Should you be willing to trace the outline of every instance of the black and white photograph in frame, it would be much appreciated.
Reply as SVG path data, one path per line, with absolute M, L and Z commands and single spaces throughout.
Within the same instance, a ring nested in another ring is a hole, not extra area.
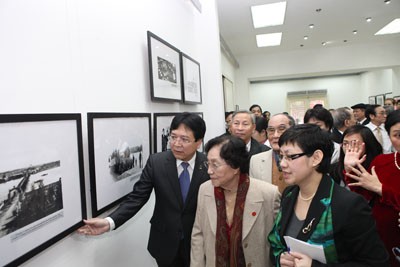
M 368 99 L 368 104 L 372 105 L 376 104 L 376 97 L 374 96 L 369 96 Z
M 202 102 L 201 78 L 200 64 L 195 60 L 189 56 L 181 52 L 182 60 L 182 75 L 183 79 L 182 83 L 183 85 L 183 99 L 185 104 L 201 104 Z
M 182 85 L 180 51 L 170 44 L 149 31 L 147 33 L 149 64 L 150 87 L 151 91 L 151 99 L 154 101 L 173 101 L 182 102 Z
M 181 113 L 154 113 L 154 136 L 153 134 L 154 142 L 154 153 L 162 152 L 170 149 L 170 144 L 169 140 L 170 132 L 170 127 L 172 120 L 176 115 Z M 193 112 L 193 113 L 198 115 L 203 118 L 203 113 L 201 112 Z M 201 152 L 205 151 L 204 150 L 204 141 L 203 139 L 203 143 L 199 150 Z
M 383 106 L 384 104 L 384 95 L 382 94 L 378 95 L 376 95 L 376 104 L 379 105 Z
M 145 164 L 150 154 L 151 148 L 150 138 L 151 130 L 151 113 L 88 113 L 88 131 L 90 170 L 92 213 L 94 217 L 99 215 L 113 206 L 119 203 L 127 194 L 131 192 L 134 185 L 139 179 Z
M 32 257 L 74 231 L 83 225 L 82 221 L 86 216 L 86 208 L 84 182 L 81 122 L 80 114 L 15 114 L 11 115 L 0 115 L 0 158 L 1 162 L 0 171 L 0 245 L 1 251 L 0 266 L 16 266 Z

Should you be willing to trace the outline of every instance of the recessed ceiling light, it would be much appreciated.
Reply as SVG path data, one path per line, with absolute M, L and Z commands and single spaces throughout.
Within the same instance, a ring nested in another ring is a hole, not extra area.
M 400 18 L 396 18 L 398 19 L 395 19 L 391 22 L 378 31 L 375 35 L 379 35 L 390 34 L 399 33 L 400 31 Z
M 321 12 L 322 10 L 323 9 L 320 8 L 316 9 L 316 12 Z
M 372 18 L 371 17 L 367 17 L 366 20 L 366 22 L 371 22 L 372 20 Z
M 347 42 L 347 40 L 343 40 L 343 42 Z
M 312 29 L 314 28 L 314 24 L 309 24 L 309 28 Z
M 358 33 L 357 30 L 353 30 L 353 34 L 356 35 Z
M 391 1 L 389 0 L 385 0 L 384 3 L 386 4 L 390 4 Z
M 251 6 L 251 10 L 252 14 L 254 28 L 258 28 L 270 26 L 281 25 L 284 23 L 284 20 L 286 8 L 286 2 L 277 2 L 279 3 L 275 3 L 255 6 Z
M 300 47 L 304 47 L 304 45 L 302 44 L 300 44 Z
M 275 33 L 265 34 L 256 35 L 257 46 L 260 47 L 272 46 L 276 46 L 280 45 L 281 41 L 282 34 L 280 31 L 279 33 Z
M 322 45 L 325 46 L 326 46 L 327 43 L 326 42 L 322 42 Z
M 308 40 L 308 36 L 304 36 L 303 38 L 304 40 Z

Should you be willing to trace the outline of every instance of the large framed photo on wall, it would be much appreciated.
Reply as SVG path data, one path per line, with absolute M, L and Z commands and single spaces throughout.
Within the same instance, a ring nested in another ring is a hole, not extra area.
M 0 115 L 0 159 L 1 163 L 0 172 L 0 245 L 1 251 L 0 266 L 16 266 L 20 264 L 45 249 L 83 225 L 82 221 L 86 216 L 86 208 L 84 184 L 81 121 L 80 114 L 17 114 L 12 115 Z
M 148 44 L 149 69 L 151 96 L 152 101 L 173 101 L 182 102 L 182 84 L 181 68 L 180 51 L 170 44 L 149 31 L 147 32 Z
M 126 195 L 132 191 L 133 186 L 139 179 L 147 159 L 150 155 L 151 147 L 150 137 L 151 131 L 151 113 L 88 113 L 88 127 L 91 193 L 92 209 L 93 216 L 97 216 L 113 206 L 121 202 Z
M 154 153 L 162 152 L 170 149 L 170 144 L 169 140 L 170 132 L 171 132 L 170 127 L 172 120 L 176 115 L 181 113 L 154 113 L 154 135 L 153 133 L 154 141 Z M 198 115 L 203 118 L 203 113 L 201 112 L 192 112 Z M 202 152 L 204 149 L 204 142 L 198 151 Z
M 201 78 L 200 65 L 198 62 L 189 56 L 181 52 L 182 60 L 182 75 L 183 79 L 182 83 L 183 85 L 183 100 L 185 104 L 201 104 L 202 102 Z

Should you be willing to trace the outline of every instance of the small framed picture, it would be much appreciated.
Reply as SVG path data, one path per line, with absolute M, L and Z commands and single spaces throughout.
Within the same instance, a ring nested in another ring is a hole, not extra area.
M 134 185 L 139 179 L 146 161 L 150 154 L 151 148 L 150 136 L 151 134 L 151 113 L 88 113 L 88 127 L 90 170 L 92 212 L 94 217 L 99 215 L 110 208 L 121 202 L 126 195 L 131 192 Z
M 170 44 L 149 31 L 147 32 L 148 44 L 149 69 L 151 96 L 152 101 L 173 101 L 182 102 L 182 81 L 181 70 L 180 51 Z
M 13 114 L 11 115 L 0 115 L 0 158 L 1 162 L 0 179 L 0 245 L 1 251 L 0 266 L 18 266 L 23 262 L 44 250 L 66 236 L 73 232 L 83 224 L 82 220 L 86 217 L 86 208 L 84 182 L 81 121 L 81 114 Z
M 201 104 L 202 102 L 201 78 L 200 65 L 197 61 L 185 54 L 181 52 L 182 60 L 182 72 L 183 82 L 182 80 L 183 88 L 183 100 L 185 104 Z
M 376 104 L 376 97 L 374 96 L 369 96 L 368 98 L 368 102 L 371 106 L 372 105 Z
M 378 95 L 376 97 L 376 104 L 378 105 L 382 105 L 383 107 L 384 103 L 384 95 L 382 94 Z

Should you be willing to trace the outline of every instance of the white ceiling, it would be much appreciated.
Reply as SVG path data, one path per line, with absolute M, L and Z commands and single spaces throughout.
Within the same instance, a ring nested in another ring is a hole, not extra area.
M 383 0 L 286 0 L 287 5 L 284 25 L 254 29 L 253 27 L 250 6 L 271 3 L 280 2 L 280 0 L 216 0 L 218 9 L 220 33 L 235 57 L 251 54 L 285 52 L 292 50 L 322 48 L 322 42 L 329 42 L 328 46 L 344 46 L 357 43 L 374 42 L 400 41 L 400 33 L 388 35 L 374 36 L 376 32 L 395 18 L 400 18 L 400 0 L 391 0 L 391 4 L 385 4 Z M 279 32 L 283 32 L 281 46 L 257 48 L 255 34 Z M 366 17 L 371 17 L 373 21 L 366 23 Z M 314 30 L 309 28 L 308 24 L 315 24 Z M 354 35 L 352 30 L 357 30 L 358 34 Z M 308 35 L 308 40 L 303 39 L 304 35 Z M 318 13 L 316 9 L 322 9 Z

